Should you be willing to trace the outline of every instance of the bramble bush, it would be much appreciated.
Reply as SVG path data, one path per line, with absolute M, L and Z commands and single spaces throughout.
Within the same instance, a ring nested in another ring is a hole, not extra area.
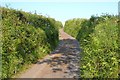
M 60 22 L 59 22 L 52 18 L 48 18 L 44 16 L 35 14 L 33 14 L 26 12 L 12 9 L 4 8 L 6 7 L 1 7 L 2 15 L 1 13 L 2 21 L 2 28 L 1 26 L 2 34 L 2 54 L 2 78 L 10 78 L 17 73 L 27 64 L 35 63 L 39 58 L 41 58 L 52 51 L 57 45 L 58 43 L 58 32 L 59 26 L 61 26 Z

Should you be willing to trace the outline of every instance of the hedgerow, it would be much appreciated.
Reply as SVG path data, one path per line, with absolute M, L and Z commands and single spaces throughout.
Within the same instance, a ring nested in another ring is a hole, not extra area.
M 41 15 L 33 14 L 26 12 L 18 10 L 10 9 L 3 7 L 1 7 L 2 15 L 1 13 L 2 20 L 2 24 L 1 28 L 2 32 L 2 69 L 2 78 L 10 78 L 17 73 L 27 64 L 29 64 L 37 62 L 38 59 L 44 56 L 49 53 L 57 46 L 58 42 L 58 26 L 60 26 L 55 19 L 51 18 L 47 18 L 47 17 Z
M 70 20 L 69 20 L 65 22 L 65 27 L 64 28 L 65 32 L 69 33 L 71 36 L 76 37 L 77 37 L 77 35 L 81 27 L 81 23 L 85 21 L 86 19 L 75 18 Z
M 66 21 L 65 29 L 63 30 L 69 34 L 75 37 L 80 43 L 80 47 L 82 51 L 81 50 L 80 57 L 81 57 L 80 62 L 80 74 L 81 78 L 118 78 L 119 76 L 119 64 L 120 58 L 119 60 L 119 55 L 118 50 L 119 52 L 118 41 L 118 26 L 119 28 L 118 21 L 118 17 L 116 16 L 110 15 L 106 14 L 108 15 L 103 15 L 99 17 L 97 16 L 93 16 L 89 19 L 84 21 L 83 22 L 79 21 L 80 25 L 79 24 L 77 29 L 75 26 L 76 26 L 76 21 L 73 19 L 72 23 L 71 20 Z M 72 33 L 71 31 L 72 29 Z M 77 30 L 78 29 L 80 30 Z

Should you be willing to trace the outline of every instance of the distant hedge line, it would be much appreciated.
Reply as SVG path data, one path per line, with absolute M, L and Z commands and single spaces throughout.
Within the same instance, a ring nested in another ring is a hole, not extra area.
M 119 52 L 120 50 L 118 46 L 118 33 L 119 33 L 118 29 L 119 25 L 118 24 L 120 21 L 118 21 L 118 17 L 113 15 L 111 15 L 105 14 L 107 15 L 97 16 L 91 16 L 91 18 L 87 20 L 83 19 L 74 19 L 66 21 L 64 29 L 65 31 L 66 32 L 76 38 L 80 43 L 80 44 L 82 51 L 80 54 L 81 57 L 80 62 L 80 74 L 81 78 L 118 78 L 120 74 L 120 70 L 119 61 L 120 63 Z
M 2 12 L 1 16 L 2 20 L 2 24 L 1 28 L 2 32 L 2 78 L 11 78 L 11 76 L 15 74 L 21 70 L 24 66 L 24 65 L 33 63 L 37 61 L 40 58 L 44 56 L 51 51 L 57 46 L 58 42 L 58 30 L 61 26 L 62 28 L 61 22 L 57 21 L 52 18 L 47 18 L 41 15 L 33 14 L 26 12 L 12 9 L 4 8 L 6 7 L 1 7 L 0 9 Z

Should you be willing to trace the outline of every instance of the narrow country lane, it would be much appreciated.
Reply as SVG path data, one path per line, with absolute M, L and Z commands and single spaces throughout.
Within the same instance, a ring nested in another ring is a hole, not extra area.
M 79 52 L 80 54 L 80 50 L 78 41 L 66 33 L 61 29 L 60 32 L 60 41 L 58 46 L 51 54 L 46 56 L 43 60 L 39 60 L 38 62 L 25 72 L 18 77 L 20 78 L 78 78 L 79 76 L 79 68 L 80 64 L 79 63 L 80 57 Z

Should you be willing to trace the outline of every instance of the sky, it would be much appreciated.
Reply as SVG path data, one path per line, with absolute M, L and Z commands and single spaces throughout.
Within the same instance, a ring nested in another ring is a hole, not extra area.
M 23 11 L 30 12 L 34 13 L 36 9 L 37 14 L 40 14 L 54 18 L 57 20 L 61 21 L 64 24 L 66 20 L 74 18 L 90 18 L 92 14 L 93 15 L 97 15 L 95 14 L 101 15 L 103 13 L 107 13 L 116 15 L 117 13 L 118 15 L 118 4 L 119 0 L 0 0 L 0 2 L 3 2 L 1 3 L 0 4 L 1 6 L 5 6 L 6 4 L 10 7 L 9 8 L 19 9 L 18 10 L 22 9 Z

